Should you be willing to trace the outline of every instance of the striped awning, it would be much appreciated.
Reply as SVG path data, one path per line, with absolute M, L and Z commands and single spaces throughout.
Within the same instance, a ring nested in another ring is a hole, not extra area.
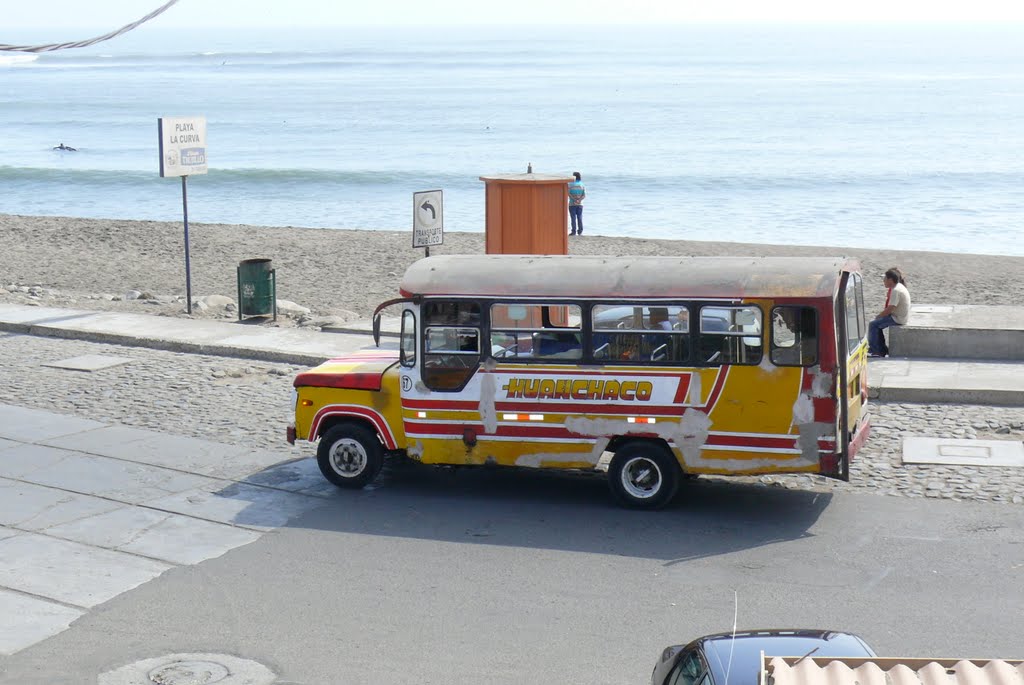
M 979 659 L 862 658 L 769 657 L 762 655 L 761 685 L 1024 685 L 1024 660 Z

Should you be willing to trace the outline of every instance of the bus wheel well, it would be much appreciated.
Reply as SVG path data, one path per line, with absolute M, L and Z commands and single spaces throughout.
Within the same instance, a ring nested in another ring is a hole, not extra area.
M 605 449 L 609 452 L 615 452 L 624 444 L 628 442 L 645 441 L 661 445 L 667 449 L 671 450 L 666 440 L 659 437 L 652 437 L 628 435 L 619 435 L 612 438 Z
M 611 439 L 605 449 L 605 451 L 614 453 L 623 445 L 629 442 L 645 441 L 663 446 L 667 450 L 675 456 L 675 452 L 669 445 L 665 439 L 658 437 L 641 437 L 630 435 L 619 435 Z M 697 478 L 696 474 L 688 473 L 682 463 L 679 463 L 680 470 L 683 478 L 688 479 Z M 676 458 L 677 463 L 680 461 Z
M 368 420 L 359 416 L 345 415 L 336 415 L 327 418 L 319 425 L 317 438 L 322 438 L 335 426 L 341 424 L 355 424 L 365 428 L 373 433 L 377 438 L 383 444 L 382 438 L 374 424 Z

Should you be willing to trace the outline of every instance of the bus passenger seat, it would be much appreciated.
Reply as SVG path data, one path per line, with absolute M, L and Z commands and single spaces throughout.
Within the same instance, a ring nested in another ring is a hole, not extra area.
M 537 354 L 542 357 L 548 357 L 562 354 L 562 353 L 575 351 L 580 349 L 580 341 L 578 336 L 573 333 L 551 332 L 541 332 L 537 334 L 536 342 Z
M 610 336 L 595 334 L 592 342 L 594 349 L 593 355 L 597 359 L 605 359 L 610 356 L 611 340 Z

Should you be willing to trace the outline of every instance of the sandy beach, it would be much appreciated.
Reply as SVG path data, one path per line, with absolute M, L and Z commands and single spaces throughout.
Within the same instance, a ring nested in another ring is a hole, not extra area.
M 36 301 L 43 305 L 185 316 L 184 303 L 171 301 L 185 293 L 183 225 L 179 222 L 162 222 L 0 215 L 0 302 Z M 236 265 L 243 259 L 270 258 L 277 271 L 277 298 L 294 302 L 312 310 L 303 323 L 315 325 L 316 317 L 366 318 L 379 302 L 398 296 L 398 284 L 406 266 L 423 256 L 423 249 L 412 249 L 410 231 L 376 231 L 210 224 L 190 224 L 190 249 L 193 298 L 220 294 L 236 300 Z M 1024 257 L 818 246 L 771 245 L 675 240 L 650 240 L 589 235 L 570 238 L 570 255 L 808 255 L 849 256 L 860 260 L 867 285 L 865 294 L 870 314 L 883 304 L 882 272 L 892 265 L 903 269 L 915 303 L 982 304 L 1018 305 L 1024 298 Z M 431 249 L 432 254 L 483 254 L 484 233 L 445 233 L 445 244 Z M 132 289 L 154 297 L 149 301 L 120 299 Z M 233 314 L 217 308 L 194 315 L 228 317 Z M 34 298 L 22 289 L 38 285 Z

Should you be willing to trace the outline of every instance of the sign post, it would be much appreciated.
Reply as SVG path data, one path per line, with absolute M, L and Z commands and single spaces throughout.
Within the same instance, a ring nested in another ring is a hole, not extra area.
M 425 256 L 429 257 L 429 246 L 443 244 L 443 190 L 437 190 L 413 192 L 413 248 L 425 247 Z
M 181 176 L 184 231 L 187 313 L 192 314 L 189 237 L 187 205 L 187 177 L 191 174 L 207 174 L 206 135 L 206 117 L 158 117 L 159 165 L 161 177 Z

